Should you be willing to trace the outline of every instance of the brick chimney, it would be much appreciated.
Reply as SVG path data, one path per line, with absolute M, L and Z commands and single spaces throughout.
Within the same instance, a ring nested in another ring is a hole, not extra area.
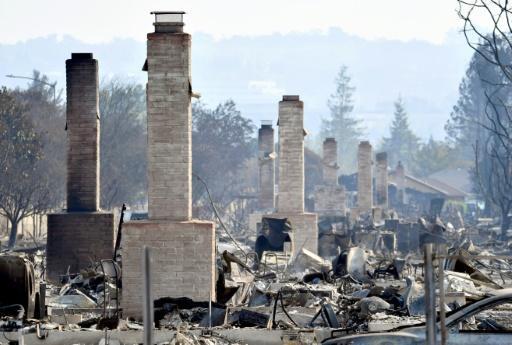
M 68 141 L 67 164 L 67 208 L 69 212 L 94 211 L 99 210 L 99 134 L 100 130 L 99 113 L 98 72 L 98 63 L 91 53 L 73 53 L 70 59 L 66 60 L 66 85 L 67 99 L 66 114 Z
M 304 213 L 304 189 L 305 185 L 304 176 L 304 149 L 303 102 L 295 95 L 285 95 L 279 103 L 279 180 L 278 213 Z
M 259 172 L 259 208 L 262 210 L 273 210 L 275 206 L 275 163 L 274 140 L 274 131 L 271 121 L 263 121 L 258 132 L 258 150 Z

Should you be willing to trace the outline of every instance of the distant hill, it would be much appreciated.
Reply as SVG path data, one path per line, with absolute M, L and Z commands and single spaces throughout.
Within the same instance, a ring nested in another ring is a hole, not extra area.
M 334 87 L 333 81 L 341 64 L 348 65 L 356 89 L 356 114 L 365 120 L 369 138 L 376 143 L 387 131 L 393 109 L 393 102 L 400 93 L 405 100 L 413 128 L 424 138 L 432 135 L 437 138 L 444 137 L 443 126 L 457 97 L 458 85 L 465 71 L 471 52 L 466 46 L 463 37 L 456 33 L 450 34 L 444 44 L 438 45 L 416 41 L 406 42 L 379 40 L 367 40 L 346 34 L 335 28 L 326 33 L 313 32 L 251 37 L 235 37 L 218 41 L 205 34 L 194 34 L 193 39 L 193 88 L 202 94 L 202 101 L 212 106 L 230 97 L 236 102 L 244 114 L 259 123 L 261 119 L 277 120 L 277 104 L 282 94 L 299 94 L 305 103 L 306 126 L 313 134 L 319 130 L 320 117 L 328 114 L 326 102 Z M 145 43 L 127 39 L 117 39 L 105 44 L 86 44 L 69 37 L 59 38 L 52 36 L 9 45 L 0 45 L 0 85 L 10 86 L 25 85 L 25 81 L 4 78 L 5 74 L 30 75 L 32 69 L 37 69 L 58 81 L 58 86 L 65 87 L 65 59 L 69 57 L 71 52 L 93 52 L 100 63 L 100 73 L 102 78 L 117 76 L 145 83 L 146 75 L 141 70 L 145 57 Z

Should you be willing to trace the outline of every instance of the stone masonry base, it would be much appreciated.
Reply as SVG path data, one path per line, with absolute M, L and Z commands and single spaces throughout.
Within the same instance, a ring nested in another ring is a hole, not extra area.
M 315 212 L 320 215 L 328 215 L 326 216 L 334 215 L 345 216 L 345 189 L 341 186 L 327 186 L 318 186 L 315 191 Z
M 288 218 L 291 224 L 293 230 L 291 235 L 292 241 L 292 250 L 295 255 L 302 247 L 314 253 L 318 253 L 318 236 L 317 213 L 288 214 L 286 213 L 275 213 L 264 216 L 266 217 L 275 218 Z
M 209 301 L 210 291 L 215 302 L 215 284 L 216 280 L 215 259 L 215 233 L 214 224 L 210 222 L 193 220 L 194 221 L 181 222 L 162 220 L 146 220 L 142 221 L 133 221 L 123 224 L 122 247 L 123 277 L 123 288 L 122 297 L 123 317 L 131 316 L 140 319 L 142 315 L 142 292 L 143 288 L 142 261 L 142 252 L 144 244 L 151 249 L 151 257 L 152 293 L 154 299 L 165 297 L 188 297 L 196 301 Z
M 72 212 L 68 213 L 48 214 L 47 263 L 47 279 L 51 282 L 59 282 L 59 276 L 65 274 L 68 270 L 72 273 L 77 272 L 94 262 L 101 259 L 111 259 L 113 255 L 114 241 L 114 215 L 111 213 L 95 212 Z

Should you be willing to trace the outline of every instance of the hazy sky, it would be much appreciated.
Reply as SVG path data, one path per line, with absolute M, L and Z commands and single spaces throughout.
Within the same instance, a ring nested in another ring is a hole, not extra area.
M 255 120 L 275 116 L 276 103 L 282 93 L 299 93 L 306 102 L 306 127 L 314 133 L 320 128 L 320 117 L 328 114 L 327 99 L 333 88 L 334 77 L 341 64 L 347 64 L 356 90 L 354 115 L 363 119 L 370 139 L 376 141 L 388 133 L 388 126 L 392 119 L 392 104 L 398 95 L 402 95 L 408 108 L 412 127 L 423 139 L 433 135 L 440 140 L 444 135 L 443 127 L 457 98 L 459 85 L 471 53 L 460 33 L 462 21 L 457 17 L 457 0 L 169 0 L 0 0 L 0 53 L 0 85 L 25 87 L 27 80 L 5 78 L 4 74 L 29 75 L 35 67 L 64 86 L 64 61 L 71 51 L 91 50 L 101 62 L 100 76 L 119 75 L 123 77 L 137 76 L 139 82 L 144 82 L 146 75 L 139 70 L 145 54 L 146 33 L 154 31 L 151 10 L 182 10 L 188 12 L 185 16 L 186 32 L 194 34 L 194 84 L 203 95 L 202 100 L 211 106 L 232 97 L 245 115 Z M 48 41 L 35 38 L 54 36 Z M 138 41 L 123 42 L 123 37 Z M 312 66 L 311 61 L 323 61 Z
M 85 42 L 92 43 L 104 42 L 116 37 L 128 37 L 145 41 L 145 33 L 152 30 L 152 20 L 148 12 L 155 10 L 183 10 L 187 12 L 186 23 L 188 32 L 205 32 L 220 38 L 236 35 L 261 35 L 275 33 L 304 32 L 314 30 L 324 31 L 331 27 L 337 27 L 347 33 L 370 39 L 384 38 L 389 39 L 408 40 L 415 39 L 438 43 L 442 42 L 447 32 L 461 26 L 456 14 L 457 4 L 455 0 L 291 0 L 260 0 L 256 1 L 244 0 L 91 0 L 83 1 L 61 0 L 0 0 L 0 43 L 14 43 L 32 38 L 53 34 L 70 35 Z

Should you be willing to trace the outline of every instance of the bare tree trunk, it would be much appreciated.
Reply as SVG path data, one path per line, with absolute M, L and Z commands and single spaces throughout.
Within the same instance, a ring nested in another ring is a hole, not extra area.
M 492 208 L 491 206 L 492 202 L 486 198 L 485 201 L 485 206 L 483 212 L 483 217 L 489 218 L 492 217 Z
M 44 216 L 40 215 L 39 214 L 38 221 L 39 224 L 38 225 L 39 230 L 38 231 L 38 237 L 42 237 L 42 217 Z
M 505 240 L 507 237 L 507 230 L 509 229 L 510 225 L 510 218 L 507 211 L 502 210 L 501 217 L 501 236 L 502 240 Z
M 11 228 L 9 238 L 8 247 L 11 248 L 16 244 L 17 235 L 18 221 L 15 221 L 11 220 Z

